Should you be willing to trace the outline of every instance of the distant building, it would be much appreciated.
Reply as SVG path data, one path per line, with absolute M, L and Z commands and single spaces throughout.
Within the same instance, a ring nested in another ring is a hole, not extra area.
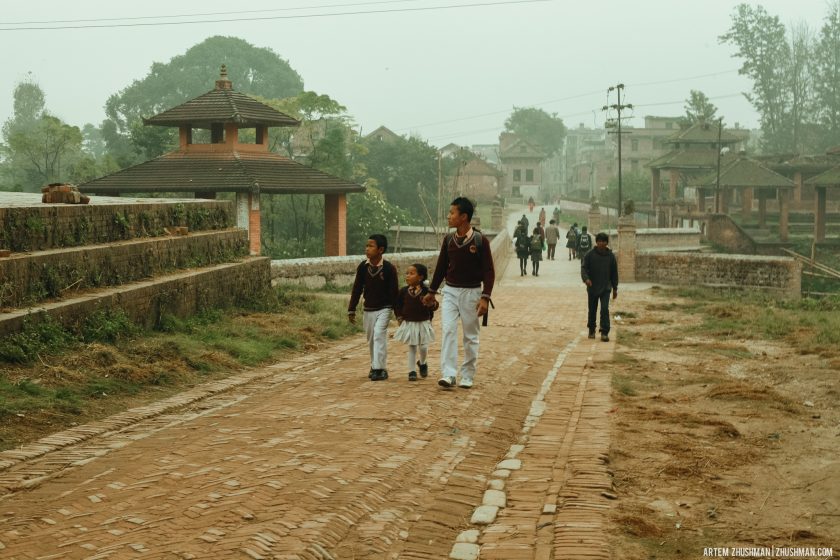
M 395 142 L 403 138 L 399 135 L 384 126 L 381 126 L 376 129 L 370 133 L 365 136 L 365 139 L 369 141 L 373 140 L 380 141 L 391 142 Z
M 541 162 L 546 158 L 545 152 L 540 148 L 530 143 L 513 133 L 503 132 L 500 136 L 500 159 L 503 182 L 500 189 L 503 197 L 510 198 L 527 198 L 533 196 L 535 200 L 539 201 L 543 199 Z
M 504 176 L 503 172 L 491 164 L 481 159 L 473 159 L 462 163 L 455 177 L 447 182 L 453 186 L 454 194 L 466 196 L 478 202 L 492 202 L 500 193 L 499 189 Z

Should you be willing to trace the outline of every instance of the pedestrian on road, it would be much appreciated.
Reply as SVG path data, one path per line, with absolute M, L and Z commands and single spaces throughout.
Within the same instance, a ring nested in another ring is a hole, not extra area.
M 517 228 L 514 236 L 515 250 L 519 260 L 520 270 L 520 276 L 524 276 L 527 275 L 527 263 L 530 252 L 530 239 L 527 233 L 527 230 L 521 223 Z
M 539 268 L 542 258 L 543 242 L 544 244 L 543 238 L 540 233 L 540 227 L 534 227 L 533 234 L 530 239 L 530 255 L 532 263 L 532 274 L 535 276 L 539 276 Z
M 561 211 L 555 206 L 553 213 L 552 218 L 554 221 L 558 226 L 559 228 L 561 213 Z
M 360 263 L 357 269 L 348 308 L 348 319 L 351 324 L 356 324 L 356 311 L 360 298 L 364 295 L 364 311 L 363 324 L 369 347 L 371 362 L 369 380 L 379 381 L 388 379 L 387 366 L 387 330 L 392 310 L 396 303 L 399 290 L 396 267 L 382 257 L 387 248 L 387 238 L 380 234 L 372 234 L 367 241 L 365 249 L 366 260 Z
M 460 378 L 459 387 L 468 388 L 473 386 L 479 350 L 479 318 L 487 313 L 495 278 L 494 266 L 490 245 L 479 231 L 473 229 L 470 223 L 474 209 L 472 202 L 464 197 L 458 197 L 451 203 L 448 219 L 448 226 L 456 228 L 455 234 L 448 234 L 443 242 L 430 287 L 430 293 L 424 297 L 424 304 L 432 306 L 436 301 L 436 294 L 445 278 L 446 284 L 442 291 L 442 305 L 441 378 L 437 384 L 445 388 L 453 387 L 456 382 L 456 374 L 459 373 L 457 331 L 459 318 L 463 333 L 464 360 L 460 367 Z
M 545 228 L 546 222 L 546 212 L 544 207 L 542 207 L 539 214 L 538 220 L 540 224 L 543 228 Z
M 578 223 L 574 223 L 569 229 L 566 234 L 566 240 L 567 238 L 566 247 L 568 248 L 569 256 L 569 260 L 576 258 L 576 254 L 578 241 L 578 234 L 576 230 L 577 224 Z
M 587 231 L 587 226 L 583 226 L 581 231 L 577 239 L 577 245 L 576 252 L 577 258 L 581 259 L 591 250 L 593 246 L 592 241 L 592 237 Z
M 425 306 L 422 299 L 429 291 L 425 284 L 428 279 L 428 268 L 419 262 L 408 267 L 405 278 L 407 285 L 400 290 L 395 309 L 395 313 L 399 326 L 395 331 L 394 338 L 408 345 L 408 381 L 417 381 L 418 370 L 421 378 L 426 378 L 428 374 L 427 354 L 429 344 L 434 341 L 434 332 L 431 325 L 431 321 L 438 306 L 436 300 L 432 306 Z
M 613 252 L 608 248 L 609 236 L 602 231 L 596 235 L 596 246 L 582 258 L 581 267 L 581 278 L 587 287 L 588 303 L 588 338 L 595 339 L 597 307 L 600 303 L 600 325 L 601 341 L 609 342 L 610 322 L 609 310 L 610 292 L 612 292 L 612 299 L 616 299 L 619 279 L 617 261 Z
M 523 225 L 524 228 L 527 233 L 529 226 L 529 221 L 526 215 L 524 213 L 519 221 L 519 224 Z
M 534 208 L 535 202 L 533 196 L 530 196 L 528 200 L 529 212 L 531 212 L 532 213 Z
M 546 229 L 545 236 L 548 251 L 547 256 L 548 260 L 555 260 L 555 254 L 556 246 L 560 238 L 561 233 L 554 220 L 549 221 L 549 225 Z

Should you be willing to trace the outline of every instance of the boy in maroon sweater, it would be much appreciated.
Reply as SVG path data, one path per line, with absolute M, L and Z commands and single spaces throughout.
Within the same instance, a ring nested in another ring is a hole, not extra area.
M 424 297 L 424 304 L 434 305 L 438 289 L 445 278 L 446 284 L 442 291 L 443 297 L 441 308 L 442 337 L 441 346 L 441 378 L 437 384 L 445 388 L 453 387 L 460 368 L 460 387 L 469 388 L 473 386 L 479 348 L 479 318 L 487 313 L 495 278 L 494 266 L 489 241 L 471 227 L 471 220 L 474 209 L 472 202 L 464 197 L 457 197 L 451 204 L 448 219 L 449 226 L 456 228 L 456 232 L 445 237 L 430 286 L 430 293 Z M 462 325 L 464 352 L 464 362 L 458 367 L 457 329 L 459 318 Z
M 357 268 L 348 309 L 348 320 L 354 325 L 356 321 L 356 309 L 362 295 L 364 295 L 364 317 L 363 321 L 371 356 L 371 366 L 369 377 L 372 381 L 386 380 L 388 376 L 386 367 L 387 359 L 387 330 L 392 310 L 397 300 L 398 288 L 397 271 L 393 264 L 383 259 L 383 255 L 388 246 L 386 236 L 379 234 L 373 234 L 368 239 L 365 250 L 366 259 Z

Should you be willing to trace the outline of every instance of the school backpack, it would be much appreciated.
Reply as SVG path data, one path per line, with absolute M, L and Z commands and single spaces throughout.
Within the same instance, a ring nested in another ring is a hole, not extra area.
M 585 233 L 580 235 L 579 248 L 582 251 L 588 251 L 591 247 L 591 237 Z
M 539 235 L 534 234 L 530 241 L 530 247 L 531 251 L 539 251 L 541 252 L 543 248 L 543 244 L 542 240 Z

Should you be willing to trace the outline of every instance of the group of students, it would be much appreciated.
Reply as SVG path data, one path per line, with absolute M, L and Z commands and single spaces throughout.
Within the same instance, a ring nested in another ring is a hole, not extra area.
M 566 234 L 566 247 L 569 253 L 569 260 L 576 259 L 580 259 L 593 248 L 592 237 L 587 231 L 587 226 L 583 226 L 582 228 L 578 228 L 578 224 L 576 221 L 569 229 Z
M 366 243 L 364 260 L 357 268 L 348 309 L 348 320 L 355 325 L 357 305 L 364 296 L 364 328 L 367 338 L 371 360 L 370 381 L 387 381 L 387 332 L 392 310 L 399 324 L 393 337 L 407 345 L 408 380 L 413 382 L 428 376 L 428 347 L 436 339 L 431 323 L 437 309 L 441 314 L 441 375 L 437 385 L 448 389 L 456 386 L 467 389 L 473 387 L 478 357 L 480 321 L 487 314 L 496 277 L 491 249 L 481 233 L 470 225 L 474 207 L 469 199 L 459 196 L 451 204 L 447 224 L 456 231 L 445 236 L 430 283 L 427 267 L 417 262 L 407 268 L 405 276 L 406 285 L 399 289 L 397 268 L 383 257 L 387 247 L 387 238 L 380 234 L 372 234 Z M 609 239 L 606 233 L 597 233 L 594 249 L 581 256 L 581 279 L 587 287 L 589 311 L 587 325 L 590 338 L 595 338 L 596 324 L 600 324 L 601 340 L 609 341 L 609 298 L 617 298 L 618 274 L 616 258 L 607 246 Z M 544 244 L 555 245 L 561 233 L 553 219 L 544 231 L 541 226 L 535 227 L 532 236 L 527 235 L 527 219 L 524 215 L 517 228 L 517 254 L 520 255 L 520 240 L 528 238 L 528 253 L 535 265 L 533 274 L 537 277 Z M 457 331 L 459 321 L 462 328 L 464 359 L 459 366 Z M 527 272 L 520 256 L 521 274 Z M 600 322 L 596 323 L 597 307 L 600 307 Z M 443 299 L 438 305 L 437 297 L 439 288 Z M 579 243 L 575 252 L 581 252 Z M 584 227 L 581 235 L 587 235 Z
M 480 319 L 487 314 L 495 278 L 495 273 L 491 250 L 481 233 L 470 225 L 474 209 L 472 202 L 464 197 L 458 197 L 451 204 L 447 224 L 456 230 L 444 238 L 432 278 L 427 287 L 428 269 L 422 263 L 416 263 L 406 268 L 406 287 L 398 288 L 397 268 L 383 257 L 387 247 L 387 238 L 380 234 L 371 235 L 366 243 L 365 259 L 357 268 L 348 309 L 348 320 L 355 325 L 358 302 L 364 296 L 364 326 L 371 356 L 370 381 L 388 380 L 387 363 L 387 331 L 392 309 L 399 324 L 393 338 L 407 344 L 408 381 L 415 381 L 428 375 L 428 348 L 435 338 L 431 323 L 435 311 L 440 309 L 442 326 L 440 387 L 447 388 L 458 386 L 465 389 L 473 386 L 478 356 Z M 463 333 L 464 361 L 458 366 L 457 326 L 460 320 Z M 438 304 L 436 296 L 445 280 L 445 286 L 441 289 L 442 303 Z

